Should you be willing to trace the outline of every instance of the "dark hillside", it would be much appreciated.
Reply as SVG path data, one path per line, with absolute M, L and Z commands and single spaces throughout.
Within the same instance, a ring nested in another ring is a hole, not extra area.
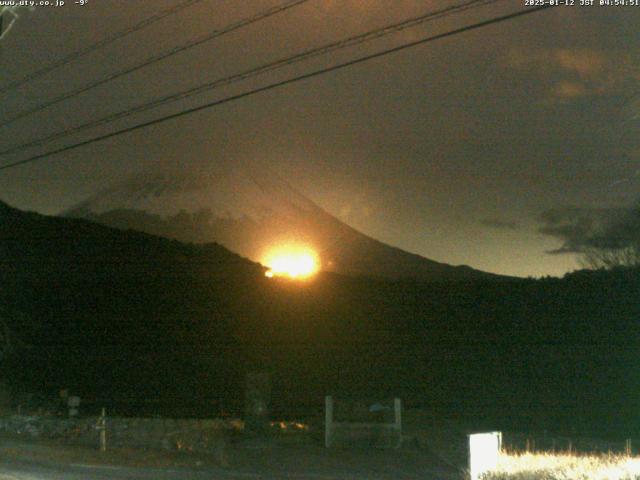
M 241 410 L 243 373 L 251 369 L 266 369 L 273 374 L 274 406 L 277 415 L 296 416 L 320 408 L 324 394 L 372 397 L 399 395 L 410 405 L 419 405 L 447 415 L 470 416 L 493 426 L 566 430 L 578 428 L 620 435 L 638 426 L 636 412 L 640 405 L 640 370 L 637 357 L 640 310 L 640 274 L 636 269 L 605 272 L 577 272 L 560 279 L 444 283 L 392 282 L 323 274 L 305 284 L 265 278 L 263 268 L 216 245 L 196 246 L 73 220 L 20 212 L 0 205 L 0 304 L 12 328 L 27 346 L 4 362 L 6 380 L 21 389 L 41 388 L 52 394 L 65 387 L 124 411 L 143 411 L 151 400 L 157 413 L 215 415 L 219 408 Z

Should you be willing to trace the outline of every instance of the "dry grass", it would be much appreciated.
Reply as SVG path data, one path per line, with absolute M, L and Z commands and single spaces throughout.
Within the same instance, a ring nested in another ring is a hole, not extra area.
M 496 471 L 485 475 L 481 478 L 488 480 L 625 480 L 635 480 L 640 479 L 640 457 L 633 457 L 622 455 L 586 455 L 547 453 L 503 453 L 500 457 Z

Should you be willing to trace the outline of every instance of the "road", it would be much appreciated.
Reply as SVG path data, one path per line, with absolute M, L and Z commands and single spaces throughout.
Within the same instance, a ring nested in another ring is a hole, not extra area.
M 129 467 L 74 464 L 59 464 L 9 459 L 0 459 L 0 480 L 105 480 L 109 479 L 120 480 L 128 479 L 153 480 L 205 480 L 243 480 L 247 479 L 268 480 L 279 480 L 283 479 L 296 480 L 385 480 L 400 479 L 445 480 L 459 478 L 451 469 L 434 466 L 430 468 L 412 468 L 408 465 L 403 468 L 396 469 L 392 467 L 379 470 L 373 465 L 357 467 L 353 465 L 334 465 L 331 469 L 324 466 L 313 468 L 306 472 L 298 468 L 289 468 L 285 465 L 281 468 L 270 468 L 252 471 L 244 469 L 206 467 L 200 468 L 171 468 Z
M 273 445 L 257 448 L 243 448 L 239 445 L 229 450 L 229 467 L 220 467 L 208 457 L 198 457 L 191 454 L 174 455 L 170 460 L 181 460 L 178 464 L 165 462 L 171 454 L 158 452 L 138 452 L 123 458 L 128 460 L 129 464 L 120 462 L 117 453 L 109 451 L 111 458 L 101 456 L 99 452 L 73 447 L 62 447 L 38 443 L 16 442 L 6 438 L 0 438 L 0 480 L 100 480 L 104 479 L 195 480 L 244 480 L 248 479 L 269 480 L 399 480 L 408 479 L 435 480 L 451 480 L 460 478 L 458 471 L 442 462 L 425 450 L 415 448 L 394 450 L 368 449 L 326 449 L 320 446 L 310 445 L 285 447 Z M 131 463 L 132 459 L 144 461 Z
M 261 474 L 249 472 L 235 471 L 231 469 L 216 469 L 208 468 L 199 470 L 180 468 L 173 469 L 169 468 L 138 468 L 107 466 L 72 465 L 62 466 L 37 464 L 26 462 L 10 461 L 6 462 L 2 461 L 0 467 L 0 480 L 122 480 L 126 479 L 139 480 L 237 480 L 253 479 L 260 480 L 375 480 L 407 479 L 440 480 L 459 478 L 448 472 L 436 470 L 413 476 L 369 473 L 362 472 L 358 473 L 340 472 L 320 474 L 316 473 L 306 473 L 285 472 Z

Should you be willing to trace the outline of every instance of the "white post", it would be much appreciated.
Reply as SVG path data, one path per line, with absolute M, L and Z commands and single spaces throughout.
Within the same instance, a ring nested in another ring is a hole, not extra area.
M 469 469 L 471 480 L 479 480 L 484 473 L 494 470 L 497 466 L 502 443 L 502 436 L 501 432 L 491 432 L 487 433 L 472 434 L 468 436 L 469 440 Z
M 328 448 L 330 447 L 332 442 L 333 424 L 333 400 L 332 396 L 326 396 L 325 399 L 325 447 Z

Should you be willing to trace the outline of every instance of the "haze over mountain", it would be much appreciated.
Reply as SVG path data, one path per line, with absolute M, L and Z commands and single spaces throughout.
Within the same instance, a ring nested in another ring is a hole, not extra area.
M 270 250 L 278 246 L 289 246 L 310 248 L 318 254 L 321 270 L 344 274 L 395 279 L 444 280 L 465 280 L 500 277 L 464 266 L 453 266 L 425 258 L 382 243 L 354 229 L 327 212 L 293 188 L 288 182 L 263 168 L 245 167 L 213 173 L 208 172 L 196 174 L 179 173 L 174 175 L 163 174 L 134 178 L 106 189 L 65 212 L 66 216 L 88 219 L 106 225 L 122 229 L 132 229 L 186 242 L 199 243 L 216 242 L 254 261 L 263 263 Z

